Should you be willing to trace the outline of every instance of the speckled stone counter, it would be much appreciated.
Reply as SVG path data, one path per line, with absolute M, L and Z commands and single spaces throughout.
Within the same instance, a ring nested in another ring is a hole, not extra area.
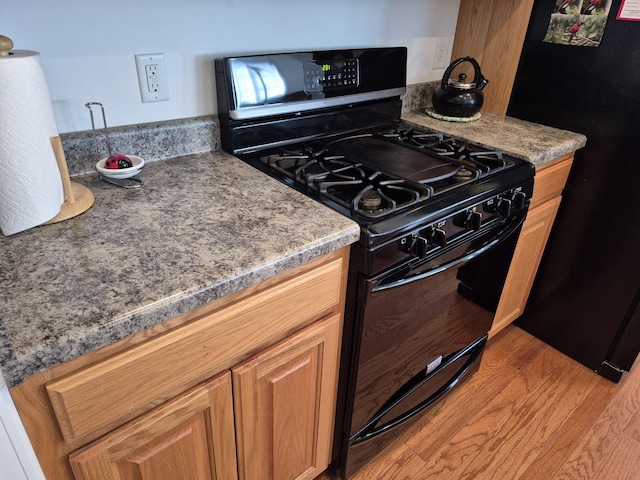
M 86 185 L 95 195 L 95 205 L 80 216 L 57 224 L 41 226 L 9 237 L 0 237 L 0 367 L 9 387 L 20 383 L 28 376 L 169 319 L 357 241 L 360 232 L 357 224 L 224 153 L 213 152 L 148 163 L 140 175 L 145 185 L 138 190 L 127 190 L 102 182 L 95 174 L 73 177 L 74 181 Z
M 576 150 L 585 146 L 587 138 L 581 134 L 516 119 L 483 112 L 479 120 L 466 123 L 449 122 L 436 119 L 420 111 L 403 113 L 404 120 L 430 129 L 439 132 L 465 139 L 483 146 L 500 150 L 513 156 L 527 160 L 538 166 Z

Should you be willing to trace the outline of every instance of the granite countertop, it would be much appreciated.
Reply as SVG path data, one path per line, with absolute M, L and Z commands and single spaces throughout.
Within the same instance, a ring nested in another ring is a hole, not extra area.
M 60 223 L 41 226 L 7 237 L 0 236 L 0 367 L 9 388 L 18 384 L 28 376 L 135 333 L 357 241 L 361 230 L 354 222 L 223 152 L 212 152 L 147 163 L 140 176 L 145 186 L 136 190 L 127 190 L 103 182 L 94 174 L 73 177 L 73 181 L 86 185 L 95 196 L 95 205 L 79 216 Z
M 466 123 L 450 122 L 436 119 L 428 115 L 423 110 L 403 114 L 403 120 L 439 132 L 468 140 L 488 148 L 498 149 L 508 154 L 527 160 L 537 166 L 541 165 L 585 146 L 587 138 L 581 134 L 529 122 L 513 118 L 482 112 L 479 120 Z

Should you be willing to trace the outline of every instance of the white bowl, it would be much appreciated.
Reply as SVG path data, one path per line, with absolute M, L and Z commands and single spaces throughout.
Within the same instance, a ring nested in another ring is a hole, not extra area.
M 105 168 L 105 163 L 108 157 L 106 157 L 98 161 L 96 165 L 96 170 L 103 175 L 111 178 L 122 179 L 128 178 L 139 174 L 145 163 L 143 159 L 137 156 L 131 155 L 126 155 L 131 161 L 133 165 L 132 167 L 120 169 L 111 169 Z

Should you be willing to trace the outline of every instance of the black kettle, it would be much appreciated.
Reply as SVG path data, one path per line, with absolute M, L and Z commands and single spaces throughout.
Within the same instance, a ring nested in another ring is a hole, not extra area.
M 483 95 L 481 91 L 489 81 L 482 74 L 478 63 L 474 58 L 468 57 L 463 57 L 452 62 L 446 70 L 441 82 L 441 86 L 434 91 L 432 98 L 433 110 L 440 115 L 452 117 L 470 117 L 479 112 L 483 104 Z M 466 82 L 467 75 L 462 73 L 458 76 L 458 80 L 454 81 L 450 79 L 453 69 L 464 62 L 468 62 L 472 64 L 474 68 L 474 78 L 472 82 Z

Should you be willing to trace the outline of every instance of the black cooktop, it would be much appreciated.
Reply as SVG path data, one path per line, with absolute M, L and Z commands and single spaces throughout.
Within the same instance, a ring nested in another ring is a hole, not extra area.
M 472 183 L 513 166 L 515 162 L 498 151 L 490 151 L 457 139 L 412 128 L 386 128 L 316 140 L 277 148 L 260 154 L 260 162 L 272 174 L 289 180 L 299 187 L 314 191 L 335 202 L 357 215 L 370 219 L 381 219 L 426 202 L 431 198 Z

